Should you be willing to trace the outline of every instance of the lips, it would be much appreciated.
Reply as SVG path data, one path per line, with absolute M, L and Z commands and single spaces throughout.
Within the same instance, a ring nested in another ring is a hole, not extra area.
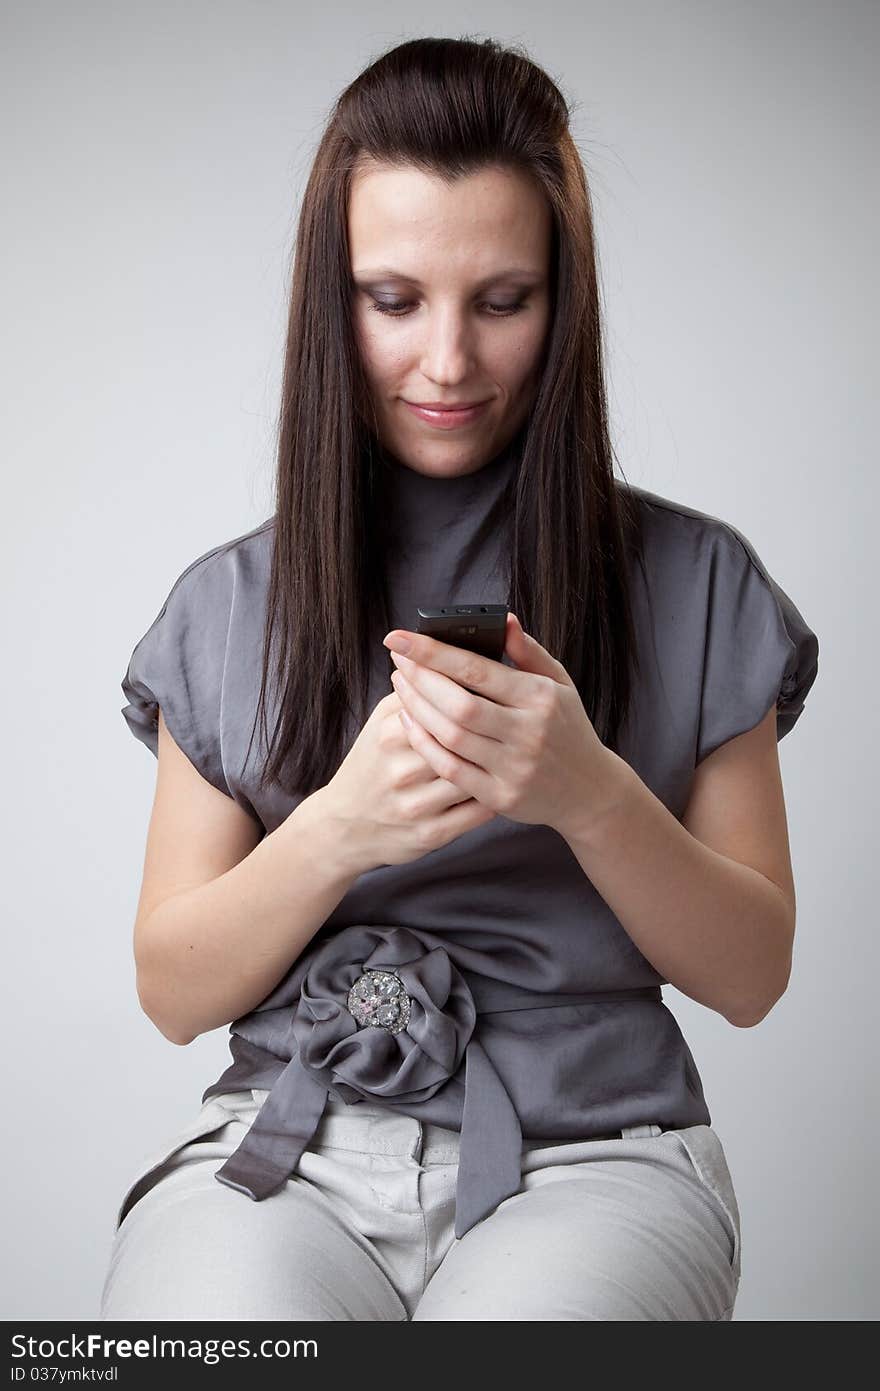
M 455 408 L 440 408 L 420 405 L 404 400 L 404 403 L 412 413 L 427 424 L 443 429 L 457 428 L 471 423 L 481 416 L 491 402 L 487 400 L 467 407 Z
M 483 401 L 476 401 L 468 403 L 449 403 L 449 404 L 434 402 L 408 402 L 406 403 L 421 409 L 435 411 L 459 411 L 468 410 L 484 403 Z

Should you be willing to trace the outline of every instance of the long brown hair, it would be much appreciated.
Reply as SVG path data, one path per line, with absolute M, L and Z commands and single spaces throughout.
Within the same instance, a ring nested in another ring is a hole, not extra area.
M 415 167 L 450 182 L 488 165 L 513 167 L 537 180 L 552 209 L 551 318 L 539 387 L 521 436 L 519 467 L 508 494 L 509 605 L 523 624 L 568 670 L 600 739 L 613 750 L 630 702 L 631 672 L 639 667 L 626 580 L 627 546 L 636 539 L 636 509 L 614 478 L 604 381 L 599 296 L 591 201 L 582 163 L 569 129 L 569 108 L 553 80 L 521 51 L 489 40 L 422 38 L 397 45 L 366 68 L 338 97 L 319 146 L 305 191 L 296 237 L 280 412 L 273 543 L 258 711 L 265 736 L 267 692 L 274 673 L 278 714 L 260 778 L 306 796 L 330 780 L 344 755 L 349 716 L 358 728 L 366 721 L 370 666 L 388 627 L 377 486 L 375 420 L 353 330 L 347 211 L 351 179 L 362 158 Z

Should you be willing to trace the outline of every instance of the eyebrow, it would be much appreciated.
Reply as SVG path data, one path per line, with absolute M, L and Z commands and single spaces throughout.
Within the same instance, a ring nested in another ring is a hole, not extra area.
M 482 290 L 496 283 L 514 281 L 538 284 L 544 279 L 544 273 L 528 268 L 513 267 L 491 274 L 476 284 L 474 288 L 478 291 Z M 386 266 L 368 269 L 353 273 L 353 279 L 359 283 L 366 283 L 384 279 L 402 281 L 422 288 L 421 282 L 414 277 L 406 275 Z

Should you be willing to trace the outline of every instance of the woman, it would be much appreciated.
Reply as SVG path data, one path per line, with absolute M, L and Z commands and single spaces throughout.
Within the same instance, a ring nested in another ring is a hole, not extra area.
M 182 574 L 133 654 L 124 682 L 128 726 L 160 759 L 135 936 L 139 1000 L 165 1037 L 182 1044 L 229 1021 L 233 1062 L 203 1094 L 201 1113 L 139 1169 L 121 1201 L 101 1309 L 103 1319 L 731 1319 L 739 1282 L 741 1234 L 736 1196 L 691 1053 L 659 990 L 668 981 L 742 1028 L 759 1022 L 787 986 L 795 900 L 775 742 L 793 727 L 817 671 L 817 638 L 734 526 L 614 479 L 605 404 L 596 263 L 588 192 L 559 89 L 520 52 L 484 42 L 420 39 L 383 54 L 340 96 L 315 160 L 299 223 L 281 411 L 276 512 L 265 524 L 200 556 Z M 418 605 L 509 604 L 502 663 L 416 633 Z

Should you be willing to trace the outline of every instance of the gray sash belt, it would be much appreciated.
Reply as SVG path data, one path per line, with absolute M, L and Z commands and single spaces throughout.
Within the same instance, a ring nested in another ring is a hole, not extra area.
M 289 1062 L 276 1080 L 241 1145 L 214 1174 L 219 1181 L 259 1202 L 285 1184 L 315 1133 L 332 1088 L 344 1100 L 411 1104 L 430 1098 L 454 1076 L 464 1058 L 464 1094 L 456 1194 L 455 1236 L 460 1237 L 521 1185 L 522 1134 L 516 1109 L 491 1060 L 473 1033 L 478 1014 L 638 998 L 663 1001 L 659 986 L 585 994 L 546 994 L 483 978 L 482 988 L 472 987 L 451 960 L 441 938 L 417 929 L 352 925 L 325 940 L 307 968 L 292 1012 Z

